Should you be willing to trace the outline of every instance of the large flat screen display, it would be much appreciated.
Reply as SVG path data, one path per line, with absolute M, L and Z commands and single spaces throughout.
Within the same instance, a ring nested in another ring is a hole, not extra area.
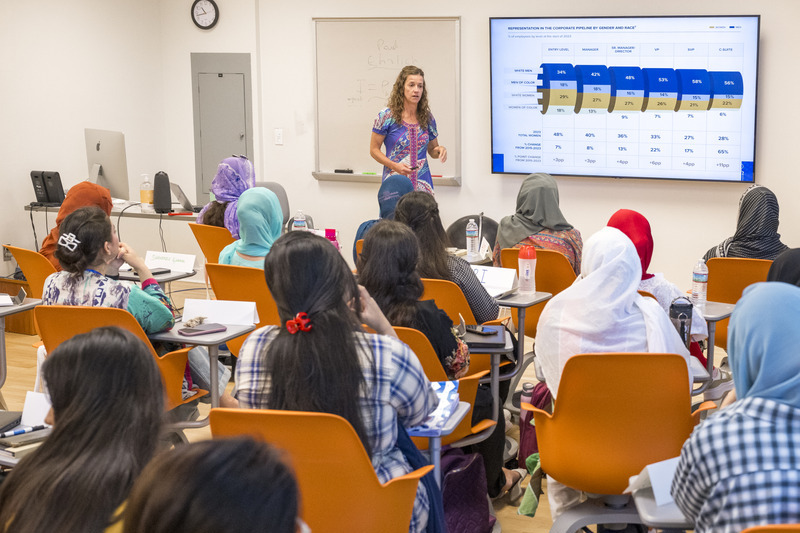
M 492 135 L 492 173 L 526 173 L 542 172 L 560 175 L 754 182 L 757 71 L 758 61 L 759 16 L 689 16 L 675 17 L 490 18 Z

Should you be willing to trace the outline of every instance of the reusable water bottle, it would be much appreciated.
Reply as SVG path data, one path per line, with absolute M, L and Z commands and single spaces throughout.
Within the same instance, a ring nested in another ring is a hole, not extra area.
M 518 259 L 519 282 L 518 289 L 518 293 L 532 293 L 536 291 L 535 286 L 536 251 L 534 246 L 526 245 L 520 248 Z
M 306 218 L 302 211 L 303 210 L 298 210 L 293 220 L 292 231 L 306 231 L 307 229 Z
M 692 278 L 692 302 L 697 308 L 704 309 L 706 303 L 707 295 L 708 271 L 706 263 L 701 258 L 694 267 Z
M 479 254 L 479 233 L 478 226 L 473 219 L 470 219 L 466 227 L 466 240 L 467 256 L 472 257 L 477 257 Z

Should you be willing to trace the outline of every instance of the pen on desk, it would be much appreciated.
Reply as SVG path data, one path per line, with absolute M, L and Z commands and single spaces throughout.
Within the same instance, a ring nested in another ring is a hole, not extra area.
M 190 216 L 196 214 L 193 212 L 172 212 L 168 213 L 168 216 Z
M 5 438 L 32 432 L 44 429 L 48 426 L 43 425 L 39 425 L 27 428 L 8 431 L 4 433 L 0 434 L 0 438 Z
M 362 172 L 362 174 L 367 175 L 377 175 L 377 173 L 375 172 Z

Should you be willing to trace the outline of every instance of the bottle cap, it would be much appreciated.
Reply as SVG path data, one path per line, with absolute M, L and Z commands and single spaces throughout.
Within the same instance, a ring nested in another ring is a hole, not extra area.
M 534 246 L 529 245 L 525 245 L 520 248 L 519 257 L 521 259 L 536 259 L 536 250 Z

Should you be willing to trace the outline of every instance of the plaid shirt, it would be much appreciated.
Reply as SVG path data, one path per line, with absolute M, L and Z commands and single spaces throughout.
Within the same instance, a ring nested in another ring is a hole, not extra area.
M 397 418 L 407 427 L 419 425 L 438 404 L 438 400 L 416 356 L 407 346 L 395 338 L 381 335 L 369 334 L 355 334 L 366 385 L 366 393 L 361 396 L 360 401 L 367 437 L 372 447 L 372 463 L 379 480 L 383 483 L 412 471 L 410 466 L 396 445 L 397 435 Z M 236 382 L 237 390 L 234 394 L 242 408 L 266 409 L 271 377 L 265 373 L 266 359 L 269 355 L 268 346 L 277 331 L 276 326 L 266 326 L 255 331 L 247 338 L 240 351 L 236 369 Z M 425 529 L 430 504 L 424 486 L 419 483 L 409 532 L 421 531 Z
M 678 506 L 686 516 L 695 520 L 695 532 L 739 532 L 746 528 L 758 525 L 796 523 L 800 522 L 800 410 L 788 405 L 764 398 L 753 397 L 740 400 L 705 421 L 684 445 L 672 485 L 672 494 Z

